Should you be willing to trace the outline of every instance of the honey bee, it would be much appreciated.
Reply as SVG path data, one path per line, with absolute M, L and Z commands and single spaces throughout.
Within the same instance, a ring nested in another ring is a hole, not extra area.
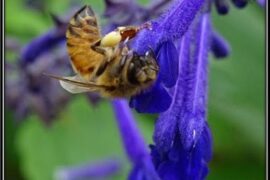
M 140 55 L 133 51 L 127 46 L 127 42 L 136 36 L 136 35 L 141 29 L 150 26 L 133 26 L 119 27 L 113 31 L 102 37 L 101 35 L 96 16 L 90 6 L 83 6 L 71 19 L 68 26 L 66 34 L 67 42 L 67 49 L 71 60 L 71 64 L 76 75 L 71 77 L 61 77 L 53 75 L 47 75 L 59 80 L 62 87 L 71 93 L 94 92 L 98 92 L 101 96 L 113 98 L 116 97 L 129 97 L 138 93 L 155 82 L 159 68 L 152 50 L 148 51 L 144 55 Z

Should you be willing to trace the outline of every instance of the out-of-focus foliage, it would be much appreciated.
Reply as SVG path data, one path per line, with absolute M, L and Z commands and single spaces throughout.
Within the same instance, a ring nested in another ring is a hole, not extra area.
M 221 62 L 213 61 L 212 66 L 210 96 L 210 112 L 220 112 L 221 116 L 227 119 L 227 123 L 234 124 L 243 133 L 244 137 L 250 137 L 248 138 L 239 138 L 240 142 L 244 140 L 254 143 L 255 147 L 261 149 L 264 147 L 264 106 L 265 98 L 264 96 L 265 68 L 264 23 L 262 14 L 257 14 L 254 10 L 256 8 L 248 8 L 249 11 L 234 11 L 235 17 L 230 16 L 226 17 L 218 17 L 214 18 L 215 21 L 220 30 L 232 45 L 232 55 L 225 61 Z
M 228 16 L 214 16 L 214 23 L 218 29 L 230 43 L 232 48 L 232 54 L 224 61 L 211 61 L 210 77 L 209 104 L 209 119 L 214 138 L 214 151 L 215 155 L 212 164 L 212 172 L 209 176 L 209 179 L 264 179 L 265 165 L 265 84 L 265 35 L 264 15 L 262 10 L 254 3 L 243 10 L 232 10 Z
M 121 144 L 116 125 L 114 122 L 114 116 L 110 104 L 103 102 L 96 108 L 91 107 L 85 98 L 82 96 L 74 99 L 71 103 L 58 117 L 59 120 L 49 129 L 44 128 L 43 124 L 35 116 L 29 117 L 28 122 L 23 124 L 18 136 L 17 146 L 22 154 L 27 156 L 22 163 L 23 170 L 32 179 L 46 180 L 52 178 L 53 172 L 57 167 L 64 166 L 80 165 L 80 164 L 93 162 L 107 158 L 114 157 L 119 157 L 124 160 L 124 152 L 122 151 Z
M 214 157 L 210 169 L 209 179 L 255 179 L 263 179 L 265 170 L 264 141 L 265 126 L 264 119 L 264 70 L 265 66 L 264 53 L 264 17 L 263 10 L 253 3 L 243 10 L 231 10 L 229 15 L 225 16 L 213 15 L 214 24 L 230 43 L 232 47 L 232 53 L 229 58 L 221 61 L 212 60 L 210 65 L 209 114 L 209 121 L 214 137 Z M 123 152 L 112 110 L 108 101 L 102 101 L 96 108 L 88 104 L 84 95 L 74 95 L 74 98 L 58 117 L 56 122 L 49 128 L 45 127 L 34 114 L 15 126 L 11 110 L 5 109 L 5 141 L 6 179 L 18 179 L 22 178 L 32 180 L 53 179 L 53 174 L 57 167 L 91 162 L 113 156 L 119 157 L 126 163 L 123 171 L 114 179 L 125 179 L 129 167 Z M 63 0 L 53 1 L 45 1 L 39 0 L 27 2 L 38 2 L 43 5 L 44 11 L 31 8 L 27 6 L 25 1 L 15 0 L 8 0 L 6 4 L 6 36 L 12 36 L 22 43 L 26 43 L 32 38 L 50 29 L 53 25 L 48 12 L 53 12 L 60 15 L 67 11 L 71 4 L 82 6 L 89 3 L 97 12 L 101 13 L 103 8 L 102 1 L 67 1 Z M 140 128 L 149 144 L 151 142 L 153 129 L 154 117 L 136 114 Z

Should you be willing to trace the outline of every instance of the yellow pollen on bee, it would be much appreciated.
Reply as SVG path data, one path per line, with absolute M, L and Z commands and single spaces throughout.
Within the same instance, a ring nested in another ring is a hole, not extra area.
M 101 41 L 101 46 L 108 47 L 113 47 L 120 43 L 122 37 L 121 36 L 119 32 L 114 31 L 112 32 L 111 32 L 104 36 Z

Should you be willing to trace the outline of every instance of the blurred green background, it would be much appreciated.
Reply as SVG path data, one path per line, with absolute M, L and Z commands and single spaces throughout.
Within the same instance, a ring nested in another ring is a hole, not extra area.
M 264 179 L 265 169 L 265 90 L 265 38 L 264 11 L 255 3 L 250 3 L 247 8 L 240 10 L 231 7 L 229 15 L 225 16 L 219 16 L 213 10 L 213 24 L 230 43 L 232 50 L 231 56 L 224 60 L 214 60 L 211 56 L 210 67 L 209 96 L 209 121 L 214 137 L 214 156 L 210 166 L 209 180 L 255 180 Z M 129 165 L 124 153 L 115 122 L 110 102 L 104 100 L 96 107 L 89 105 L 84 95 L 75 95 L 68 107 L 64 108 L 51 128 L 46 128 L 36 115 L 31 115 L 21 123 L 15 124 L 12 110 L 5 108 L 5 175 L 7 179 L 48 180 L 53 179 L 53 173 L 58 167 L 93 162 L 111 157 L 119 157 L 126 163 L 124 169 L 114 179 L 125 179 L 129 169 Z M 35 37 L 51 28 L 53 24 L 48 13 L 53 12 L 60 15 L 65 13 L 70 5 L 67 0 L 35 0 L 8 0 L 6 4 L 6 20 L 5 24 L 6 36 L 14 37 L 22 43 L 26 43 Z M 134 112 L 141 130 L 147 142 L 151 144 L 154 120 L 154 116 L 142 115 Z M 103 1 L 86 1 L 75 1 L 80 5 L 89 4 L 101 15 L 103 9 Z M 25 3 L 43 3 L 45 8 L 44 12 L 28 8 Z

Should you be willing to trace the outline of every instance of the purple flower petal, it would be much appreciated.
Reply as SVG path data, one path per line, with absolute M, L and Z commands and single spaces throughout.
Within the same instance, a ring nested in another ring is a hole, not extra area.
M 83 165 L 72 167 L 68 167 L 62 168 L 56 171 L 55 175 L 57 180 L 69 180 L 88 179 L 94 179 L 103 178 L 114 175 L 115 174 L 120 171 L 121 167 L 121 165 L 119 161 L 115 160 L 105 160 L 107 161 L 97 162 L 99 163 L 94 163 Z
M 175 138 L 172 147 L 168 153 L 164 153 L 160 152 L 158 154 L 158 147 L 152 146 L 152 154 L 154 159 L 161 159 L 158 161 L 154 161 L 157 170 L 161 179 L 166 180 L 190 179 L 199 180 L 205 179 L 205 178 L 208 173 L 208 169 L 207 165 L 211 158 L 212 152 L 212 138 L 207 124 L 206 122 L 201 135 L 196 145 L 191 149 L 187 151 L 183 146 L 178 134 Z
M 243 8 L 247 5 L 248 1 L 246 0 L 232 0 L 232 2 L 235 6 L 239 8 Z
M 156 123 L 154 138 L 155 146 L 152 146 L 152 151 L 153 161 L 161 179 L 196 179 L 200 180 L 205 178 L 208 172 L 207 163 L 211 159 L 212 149 L 211 145 L 212 143 L 211 135 L 206 122 L 207 80 L 207 71 L 208 61 L 207 57 L 209 49 L 211 28 L 208 14 L 203 14 L 194 22 L 188 31 L 181 40 L 179 56 L 179 75 L 173 95 L 173 101 L 170 107 L 166 112 L 162 113 Z
M 31 42 L 22 49 L 21 56 L 21 62 L 25 64 L 34 62 L 36 58 L 42 54 L 43 53 L 48 51 L 65 40 L 65 28 L 61 29 L 57 28 L 55 28 L 40 36 L 31 41 Z
M 229 5 L 227 0 L 214 0 L 215 6 L 219 14 L 224 15 L 228 13 L 229 11 Z
M 164 162 L 160 165 L 158 170 L 160 177 L 164 180 L 177 180 L 181 177 L 184 177 L 181 174 L 181 172 L 178 164 L 177 163 L 169 162 L 171 161 L 166 161 Z
M 153 162 L 152 164 L 151 158 L 143 139 L 136 125 L 130 109 L 129 108 L 128 103 L 124 100 L 117 99 L 112 101 L 113 106 L 115 113 L 117 122 L 124 146 L 127 154 L 129 158 L 133 164 L 133 169 L 130 174 L 129 179 L 136 179 L 155 180 L 159 179 L 154 167 Z
M 134 108 L 140 113 L 158 113 L 166 111 L 169 107 L 171 103 L 172 99 L 171 97 L 166 90 L 162 87 L 160 83 L 155 83 L 155 84 L 152 88 L 147 90 L 147 91 L 142 92 L 142 93 L 132 97 L 130 100 L 130 107 Z
M 143 156 L 147 156 L 148 152 L 142 136 L 141 135 L 135 123 L 135 119 L 133 118 L 132 113 L 128 106 L 127 102 L 124 100 L 119 100 L 121 99 L 117 100 L 113 100 L 113 106 L 118 124 L 119 130 L 123 139 L 123 143 L 129 158 L 131 159 L 131 161 L 135 162 L 142 158 Z
M 135 165 L 135 166 L 130 173 L 128 179 L 131 180 L 160 180 L 160 179 L 157 174 L 152 162 L 150 158 L 150 156 L 148 160 L 148 158 L 142 161 L 144 162 Z
M 215 30 L 212 34 L 212 36 L 211 49 L 213 53 L 216 58 L 222 58 L 226 57 L 230 54 L 231 50 L 229 43 L 217 32 Z
M 169 88 L 174 86 L 177 80 L 178 76 L 178 52 L 175 46 L 172 41 L 167 41 L 162 44 L 158 51 L 159 56 L 157 57 L 160 68 L 159 75 L 163 84 L 167 87 Z
M 180 74 L 180 78 L 182 77 L 185 82 L 185 96 L 182 107 L 182 111 L 180 114 L 179 127 L 180 137 L 183 143 L 184 148 L 190 149 L 196 142 L 200 136 L 203 129 L 204 124 L 206 120 L 207 92 L 207 78 L 208 57 L 210 32 L 210 28 L 209 15 L 204 13 L 201 18 L 200 22 L 196 28 L 195 48 L 194 54 L 191 56 L 190 61 L 189 74 Z
M 176 132 L 177 128 L 177 123 L 178 117 L 176 116 L 170 115 L 171 111 L 166 111 L 160 115 L 157 121 L 155 126 L 154 137 L 154 141 L 159 150 L 162 151 L 166 152 L 172 147 Z
M 184 86 L 186 82 L 185 81 L 183 77 L 188 73 L 187 68 L 189 65 L 189 60 L 190 54 L 189 50 L 190 46 L 190 39 L 188 35 L 185 35 L 182 39 L 181 41 L 179 55 L 179 78 L 176 84 L 176 86 L 174 90 L 173 101 L 171 104 L 169 109 L 165 112 L 160 114 L 160 115 L 156 123 L 154 134 L 154 141 L 156 145 L 160 151 L 167 152 L 171 147 L 173 143 L 175 137 L 177 133 L 177 125 L 180 118 L 180 113 L 182 106 L 182 105 L 184 98 Z

